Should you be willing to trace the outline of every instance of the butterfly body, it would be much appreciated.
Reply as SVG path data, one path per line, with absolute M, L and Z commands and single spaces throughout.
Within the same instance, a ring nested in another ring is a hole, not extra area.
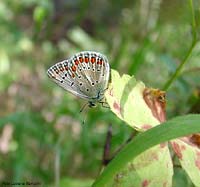
M 48 69 L 47 73 L 50 78 L 60 86 L 71 93 L 79 97 L 88 101 L 90 107 L 94 107 L 96 102 L 101 102 L 104 97 L 104 93 L 108 86 L 109 79 L 110 73 L 110 67 L 108 61 L 106 57 L 100 53 L 91 51 L 84 51 L 74 55 L 70 58 L 63 61 L 57 63 Z

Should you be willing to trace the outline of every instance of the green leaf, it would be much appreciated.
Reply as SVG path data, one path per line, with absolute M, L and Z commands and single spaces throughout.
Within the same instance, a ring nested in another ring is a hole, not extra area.
M 186 172 L 189 176 L 192 181 L 196 186 L 200 186 L 200 149 L 195 145 L 191 143 L 190 137 L 185 137 L 183 138 L 174 140 L 170 142 L 172 144 L 172 148 L 173 148 L 175 152 L 178 157 L 182 167 Z
M 111 181 L 111 183 L 106 183 L 105 187 L 115 186 L 120 187 L 131 187 L 146 186 L 151 187 L 160 186 L 171 187 L 172 184 L 173 168 L 172 162 L 169 150 L 167 144 L 163 144 L 155 146 L 152 148 L 147 150 L 128 163 L 122 170 L 115 175 L 114 180 Z M 163 172 L 158 172 L 161 171 Z
M 150 109 L 146 103 L 143 97 L 143 92 L 144 94 L 145 87 L 144 83 L 136 80 L 133 75 L 132 77 L 126 74 L 121 77 L 118 72 L 112 69 L 111 74 L 111 79 L 112 81 L 108 89 L 105 94 L 106 99 L 113 113 L 115 113 L 118 117 L 126 122 L 130 126 L 139 130 L 145 129 L 144 126 L 147 126 L 152 127 L 158 125 L 160 122 L 153 115 Z
M 189 187 L 193 186 L 187 175 L 184 170 L 181 169 L 183 168 L 175 168 L 174 170 L 173 183 L 173 187 Z
M 102 174 L 98 177 L 96 181 L 94 182 L 93 187 L 104 187 L 108 184 L 112 182 L 113 179 L 114 181 L 114 176 L 118 173 L 131 161 L 137 156 L 142 153 L 146 150 L 160 143 L 168 141 L 172 139 L 173 139 L 184 136 L 194 133 L 200 132 L 200 115 L 184 115 L 186 116 L 177 117 L 166 122 L 165 122 L 161 125 L 159 125 L 144 132 L 135 137 L 110 163 L 105 169 Z M 159 173 L 159 167 L 158 169 L 157 167 L 158 171 Z

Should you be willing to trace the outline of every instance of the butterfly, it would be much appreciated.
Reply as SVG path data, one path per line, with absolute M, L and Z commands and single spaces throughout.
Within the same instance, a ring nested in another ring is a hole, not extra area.
M 108 86 L 110 75 L 110 66 L 106 57 L 102 54 L 97 52 L 91 51 L 83 51 L 74 55 L 70 58 L 57 63 L 49 68 L 47 71 L 48 76 L 56 83 L 63 88 L 69 92 L 79 97 L 88 101 L 88 107 L 94 107 L 98 102 L 103 104 L 104 94 Z

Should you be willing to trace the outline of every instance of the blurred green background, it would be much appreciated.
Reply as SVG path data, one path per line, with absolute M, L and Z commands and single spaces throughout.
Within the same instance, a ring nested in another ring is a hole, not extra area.
M 0 134 L 0 181 L 13 181 L 22 182 L 26 181 L 39 182 L 44 186 L 88 187 L 100 171 L 104 144 L 109 124 L 113 126 L 113 136 L 111 144 L 113 152 L 130 137 L 132 130 L 119 120 L 106 108 L 99 107 L 87 110 L 80 114 L 80 109 L 85 102 L 69 94 L 47 78 L 46 71 L 49 67 L 57 62 L 69 57 L 75 53 L 84 50 L 92 50 L 101 52 L 107 56 L 112 68 L 116 69 L 121 75 L 125 73 L 136 76 L 137 80 L 142 80 L 147 86 L 162 89 L 165 84 L 185 57 L 192 42 L 192 14 L 188 1 L 176 0 L 132 0 L 100 0 L 40 0 L 0 0 L 0 7 Z M 174 116 L 200 112 L 200 42 L 197 41 L 196 46 L 178 78 L 167 91 L 167 115 L 169 119 Z M 197 31 L 200 31 L 200 4 L 199 0 L 193 0 L 197 27 Z M 186 181 L 185 175 L 180 172 L 176 175 L 180 181 L 181 176 Z M 86 122 L 82 125 L 84 118 Z

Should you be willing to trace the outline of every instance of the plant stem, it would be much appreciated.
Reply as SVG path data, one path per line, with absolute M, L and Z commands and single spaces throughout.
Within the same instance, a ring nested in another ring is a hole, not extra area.
M 197 36 L 196 25 L 194 9 L 193 4 L 193 0 L 188 0 L 189 2 L 189 4 L 192 16 L 192 30 L 193 40 L 191 45 L 185 57 L 179 66 L 171 77 L 165 84 L 163 87 L 163 91 L 164 89 L 165 91 L 169 88 L 172 83 L 173 82 L 175 81 L 180 73 L 183 67 L 186 63 L 191 55 L 193 50 L 196 45 L 197 41 Z

